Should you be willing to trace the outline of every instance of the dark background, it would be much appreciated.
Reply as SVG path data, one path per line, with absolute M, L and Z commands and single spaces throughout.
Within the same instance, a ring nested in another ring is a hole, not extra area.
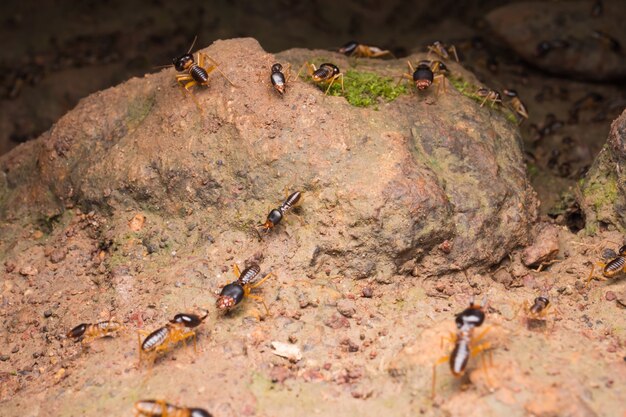
M 298 1 L 167 1 L 151 0 L 26 1 L 6 0 L 0 3 L 0 155 L 22 142 L 36 137 L 48 129 L 61 116 L 74 107 L 80 98 L 147 72 L 156 71 L 155 67 L 170 64 L 172 58 L 187 51 L 194 37 L 198 36 L 194 50 L 209 46 L 214 40 L 248 36 L 256 38 L 267 51 L 276 52 L 294 47 L 334 49 L 352 39 L 390 49 L 398 56 L 421 50 L 435 40 L 450 42 L 468 42 L 472 37 L 481 36 L 489 43 L 490 37 L 482 18 L 488 11 L 510 1 L 464 1 L 462 8 L 457 1 L 443 0 L 414 1 L 396 0 Z

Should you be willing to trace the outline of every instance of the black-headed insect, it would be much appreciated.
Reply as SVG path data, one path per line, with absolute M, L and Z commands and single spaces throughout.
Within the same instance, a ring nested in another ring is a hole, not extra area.
M 338 52 L 342 53 L 350 57 L 361 58 L 378 58 L 384 56 L 389 56 L 395 59 L 394 55 L 391 51 L 387 50 L 383 50 L 377 47 L 361 44 L 355 41 L 351 41 L 340 47 Z
M 110 320 L 100 322 L 93 324 L 83 323 L 75 327 L 67 333 L 67 337 L 75 340 L 76 341 L 82 340 L 82 344 L 85 345 L 97 338 L 113 336 L 119 331 L 125 328 L 121 323 L 114 319 L 108 319 Z
M 601 277 L 593 275 L 596 265 L 593 265 L 591 271 L 587 280 L 586 285 L 589 285 L 590 281 L 595 278 L 599 280 L 608 280 L 616 277 L 620 275 L 621 273 L 626 272 L 626 246 L 622 246 L 619 251 L 619 255 L 605 263 L 598 263 L 597 266 L 602 268 L 602 275 Z
M 512 109 L 515 113 L 521 117 L 520 123 L 529 118 L 528 112 L 526 107 L 519 97 L 517 91 L 512 89 L 503 89 L 503 95 L 509 99 L 509 103 Z
M 252 264 L 241 272 L 235 263 L 233 267 L 234 272 L 238 279 L 226 285 L 222 289 L 216 303 L 217 308 L 221 310 L 228 310 L 239 304 L 245 298 L 252 298 L 262 303 L 266 311 L 266 315 L 270 313 L 264 300 L 261 296 L 251 294 L 252 289 L 256 288 L 273 275 L 271 272 L 254 284 L 253 282 L 260 273 L 260 267 L 256 264 Z
M 480 88 L 476 91 L 476 95 L 483 98 L 482 103 L 481 101 L 480 107 L 483 107 L 486 101 L 490 100 L 492 108 L 494 104 L 502 104 L 502 99 L 501 95 L 498 91 L 482 87 L 484 88 Z
M 307 68 L 307 73 L 315 83 L 328 83 L 328 86 L 325 92 L 327 94 L 334 82 L 338 79 L 340 79 L 342 91 L 344 93 L 344 86 L 343 75 L 337 66 L 331 63 L 322 63 L 319 68 L 316 68 L 314 64 L 305 62 L 298 72 L 298 78 L 303 68 Z
M 208 311 L 202 316 L 189 313 L 182 313 L 178 314 L 164 326 L 157 329 L 150 333 L 139 331 L 138 335 L 139 339 L 139 362 L 141 363 L 144 355 L 148 357 L 153 364 L 160 352 L 168 352 L 173 346 L 182 341 L 186 344 L 188 339 L 193 339 L 194 347 L 194 352 L 196 349 L 196 332 L 192 329 L 200 325 L 208 315 Z M 147 335 L 142 342 L 141 335 Z
M 173 59 L 173 65 L 177 71 L 184 74 L 176 74 L 176 81 L 187 90 L 196 85 L 205 86 L 209 86 L 209 74 L 216 69 L 230 84 L 234 86 L 230 79 L 219 69 L 217 62 L 208 55 L 204 53 L 196 53 L 197 62 L 190 53 L 191 49 L 195 43 L 195 39 L 187 53 Z M 210 61 L 210 65 L 206 66 L 205 59 Z
M 288 80 L 285 76 L 283 72 L 283 66 L 279 63 L 274 63 L 271 68 L 271 73 L 270 80 L 274 88 L 281 96 L 285 93 L 286 89 L 286 85 Z
M 417 89 L 422 91 L 430 87 L 433 83 L 437 83 L 437 94 L 442 87 L 446 91 L 446 78 L 444 72 L 446 72 L 447 68 L 443 62 L 439 61 L 422 60 L 418 64 L 415 70 L 409 60 L 407 62 L 410 72 L 411 73 L 405 73 L 401 75 L 401 79 L 410 80 L 412 81 Z
M 196 314 L 190 313 L 182 313 L 176 314 L 172 320 L 170 320 L 170 323 L 176 325 L 181 325 L 187 328 L 194 328 L 200 325 L 208 316 L 208 310 L 204 310 L 202 317 Z
M 540 329 L 544 329 L 546 326 L 546 317 L 553 312 L 553 306 L 547 297 L 543 295 L 535 298 L 531 306 L 526 299 L 523 303 L 523 309 L 525 316 L 526 325 L 529 330 Z
M 428 59 L 432 54 L 436 55 L 445 60 L 450 59 L 450 55 L 452 55 L 457 63 L 459 60 L 455 46 L 453 45 L 448 46 L 439 41 L 436 41 L 432 45 L 427 46 L 428 52 Z
M 176 406 L 168 403 L 162 400 L 142 400 L 135 403 L 134 408 L 135 416 L 137 417 L 141 416 L 148 417 L 212 417 L 212 414 L 201 408 L 191 408 Z
M 261 228 L 266 232 L 273 228 L 280 223 L 286 213 L 299 203 L 301 198 L 302 192 L 296 191 L 288 196 L 285 200 L 278 208 L 272 209 L 269 213 L 265 222 L 261 224 L 257 225 L 257 228 Z
M 480 334 L 474 336 L 474 330 L 482 325 L 485 319 L 485 303 L 482 305 L 475 304 L 472 299 L 469 307 L 455 316 L 455 322 L 457 329 L 456 334 L 451 334 L 448 340 L 453 343 L 454 347 L 451 353 L 441 358 L 433 364 L 432 387 L 432 397 L 435 397 L 436 381 L 436 369 L 438 365 L 448 362 L 452 373 L 456 378 L 464 375 L 469 359 L 484 351 L 488 350 L 491 346 L 489 342 L 478 343 L 485 335 L 489 330 L 489 328 L 484 329 Z M 483 359 L 484 368 L 486 372 L 486 365 Z
M 579 121 L 580 112 L 586 110 L 593 110 L 598 108 L 600 104 L 604 101 L 604 96 L 599 93 L 593 91 L 586 94 L 582 97 L 574 102 L 569 111 L 569 123 L 575 123 Z

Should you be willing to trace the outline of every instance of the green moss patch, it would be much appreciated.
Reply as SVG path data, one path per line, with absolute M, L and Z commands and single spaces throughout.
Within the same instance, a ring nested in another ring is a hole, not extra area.
M 403 94 L 409 94 L 405 85 L 399 84 L 392 77 L 383 77 L 373 73 L 363 72 L 349 70 L 344 73 L 344 92 L 342 92 L 340 79 L 335 81 L 328 92 L 328 95 L 344 97 L 351 105 L 359 107 L 367 107 L 374 106 L 383 102 L 391 102 Z M 320 83 L 319 88 L 325 92 L 328 87 L 328 83 Z

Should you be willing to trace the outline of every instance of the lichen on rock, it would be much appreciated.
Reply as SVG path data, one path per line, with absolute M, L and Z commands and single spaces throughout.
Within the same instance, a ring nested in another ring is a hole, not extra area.
M 596 233 L 599 224 L 612 225 L 620 230 L 626 230 L 626 180 L 623 168 L 626 163 L 626 110 L 612 124 L 608 139 L 586 176 L 579 184 L 578 200 L 585 214 L 587 232 Z

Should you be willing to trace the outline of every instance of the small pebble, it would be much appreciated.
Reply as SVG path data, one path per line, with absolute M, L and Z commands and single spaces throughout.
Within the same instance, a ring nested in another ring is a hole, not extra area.
M 11 351 L 11 353 L 18 353 L 19 351 L 19 345 L 18 347 L 17 345 L 13 347 Z
M 356 312 L 356 305 L 353 300 L 343 299 L 338 301 L 337 305 L 337 309 L 341 315 L 342 314 L 344 317 L 351 318 Z
M 369 287 L 364 287 L 362 290 L 362 297 L 367 298 L 372 298 L 373 294 L 373 292 L 372 288 L 368 286 Z
M 52 311 L 50 310 L 45 310 L 43 314 L 45 318 L 50 318 L 48 317 L 52 316 Z
M 0 361 L 4 361 L 2 362 L 9 360 L 10 357 L 7 355 L 0 355 Z
M 616 300 L 617 296 L 616 295 L 613 291 L 607 291 L 605 295 L 605 299 L 608 301 L 612 301 Z

